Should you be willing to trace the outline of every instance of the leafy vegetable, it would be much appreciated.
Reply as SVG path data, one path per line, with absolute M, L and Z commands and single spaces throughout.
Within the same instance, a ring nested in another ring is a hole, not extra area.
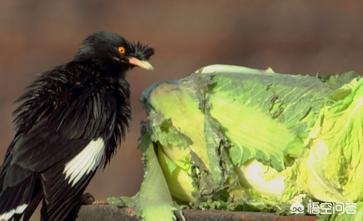
M 145 162 L 145 168 L 149 168 L 145 173 L 144 180 L 141 187 L 139 192 L 131 198 L 123 197 L 112 197 L 108 198 L 108 203 L 118 206 L 127 206 L 135 208 L 136 212 L 143 220 L 148 221 L 171 221 L 175 220 L 173 213 L 176 209 L 174 205 L 166 182 L 156 156 L 153 144 L 150 141 L 150 137 L 146 127 L 145 129 L 143 137 L 140 144 L 140 148 L 143 150 Z
M 307 155 L 303 159 L 300 166 L 301 182 L 305 190 L 320 200 L 334 202 L 342 202 L 346 201 L 353 202 L 363 201 L 363 178 L 360 174 L 363 168 L 363 80 L 357 78 L 337 90 L 330 96 L 330 100 L 321 111 L 320 116 L 315 125 L 311 130 L 307 143 L 310 149 Z
M 274 73 L 271 68 L 265 71 L 243 67 L 224 65 L 212 65 L 201 69 L 181 80 L 164 82 L 152 86 L 145 91 L 142 100 L 148 115 L 146 124 L 147 130 L 142 134 L 143 146 L 151 146 L 156 148 L 156 154 L 147 154 L 145 158 L 146 162 L 154 162 L 153 165 L 146 163 L 146 177 L 138 197 L 153 196 L 158 203 L 143 202 L 141 207 L 136 203 L 141 215 L 147 219 L 152 214 L 144 211 L 154 211 L 153 217 L 161 217 L 153 207 L 157 205 L 164 205 L 164 212 L 173 210 L 171 199 L 167 199 L 165 194 L 170 192 L 172 198 L 181 204 L 196 208 L 276 212 L 286 214 L 290 212 L 290 206 L 297 201 L 317 200 L 331 202 L 363 202 L 363 177 L 359 173 L 363 168 L 363 80 L 353 72 L 330 76 L 291 75 Z M 156 173 L 153 183 L 159 182 L 164 183 L 160 197 L 156 196 L 157 190 L 151 185 L 147 175 L 151 170 Z M 348 216 L 332 216 L 331 219 L 341 219 Z M 168 188 L 164 187 L 166 181 Z

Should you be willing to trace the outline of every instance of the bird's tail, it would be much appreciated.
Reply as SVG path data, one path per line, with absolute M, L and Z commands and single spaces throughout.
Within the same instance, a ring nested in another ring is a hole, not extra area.
M 2 188 L 0 195 L 0 221 L 16 220 L 20 220 L 20 219 L 26 211 L 32 202 L 34 197 L 34 188 L 36 183 L 36 179 L 35 175 L 31 175 L 31 176 L 27 178 L 18 184 L 14 186 Z

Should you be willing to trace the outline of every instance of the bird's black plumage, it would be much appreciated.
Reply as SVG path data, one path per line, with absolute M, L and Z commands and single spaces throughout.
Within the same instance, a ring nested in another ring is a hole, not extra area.
M 79 206 L 79 199 L 101 162 L 106 165 L 110 160 L 127 129 L 131 115 L 129 96 L 130 96 L 129 84 L 125 79 L 125 73 L 135 66 L 151 69 L 152 67 L 147 61 L 154 53 L 153 49 L 140 43 L 131 43 L 115 33 L 105 32 L 98 32 L 84 39 L 81 47 L 72 61 L 40 75 L 28 88 L 26 93 L 17 100 L 20 104 L 14 113 L 15 136 L 7 151 L 5 159 L 0 171 L 0 219 L 11 220 L 28 220 L 36 207 L 42 199 L 43 203 L 41 214 L 43 221 L 51 221 L 74 220 Z

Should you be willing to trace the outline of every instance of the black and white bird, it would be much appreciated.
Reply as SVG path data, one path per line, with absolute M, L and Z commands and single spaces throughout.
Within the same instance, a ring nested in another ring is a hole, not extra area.
M 109 32 L 97 32 L 86 38 L 72 61 L 41 74 L 28 88 L 26 93 L 18 99 L 19 106 L 14 113 L 15 136 L 7 151 L 6 156 L 0 171 L 0 220 L 29 220 L 38 204 L 42 201 L 41 217 L 42 221 L 68 221 L 75 220 L 80 206 L 80 199 L 86 187 L 98 168 L 106 165 L 110 160 L 127 129 L 131 115 L 129 95 L 130 96 L 129 84 L 125 79 L 125 73 L 134 67 L 139 67 L 149 70 L 154 69 L 148 61 L 155 51 L 151 48 L 142 44 L 129 42 L 119 35 Z

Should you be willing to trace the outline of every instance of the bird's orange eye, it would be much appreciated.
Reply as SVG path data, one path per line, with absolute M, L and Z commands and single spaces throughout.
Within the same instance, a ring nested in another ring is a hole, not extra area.
M 126 51 L 124 47 L 120 46 L 122 47 L 118 47 L 118 50 L 120 54 L 125 54 Z

